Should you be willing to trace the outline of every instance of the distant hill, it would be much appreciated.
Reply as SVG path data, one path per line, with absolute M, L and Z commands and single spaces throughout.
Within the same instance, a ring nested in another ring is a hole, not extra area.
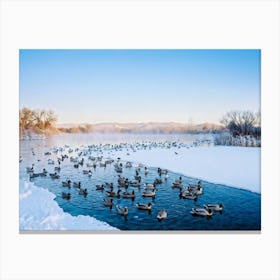
M 159 122 L 137 123 L 120 123 L 114 122 L 116 123 L 109 123 L 87 124 L 62 124 L 55 126 L 60 130 L 66 129 L 68 131 L 75 131 L 74 127 L 75 128 L 79 128 L 84 127 L 90 128 L 91 130 L 86 132 L 109 133 L 176 133 L 199 132 L 204 132 L 219 131 L 225 128 L 220 125 L 209 123 L 204 123 L 195 125 L 179 123 L 175 122 Z

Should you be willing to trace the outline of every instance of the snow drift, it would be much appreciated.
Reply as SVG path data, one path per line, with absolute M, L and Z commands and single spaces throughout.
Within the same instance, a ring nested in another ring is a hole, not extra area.
M 79 215 L 74 217 L 69 214 L 64 212 L 59 206 L 55 200 L 54 202 L 55 195 L 47 190 L 36 186 L 32 183 L 20 179 L 19 186 L 19 198 L 20 202 L 19 207 L 19 211 L 20 215 L 19 220 L 19 229 L 23 231 L 30 230 L 99 230 L 97 231 L 106 230 L 117 230 L 117 229 L 104 222 L 98 220 L 92 217 Z

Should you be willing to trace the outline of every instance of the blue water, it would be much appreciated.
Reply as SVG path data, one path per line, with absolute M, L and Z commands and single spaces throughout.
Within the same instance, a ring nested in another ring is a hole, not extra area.
M 85 166 L 77 168 L 73 167 L 74 163 L 66 158 L 61 164 L 60 179 L 51 179 L 49 175 L 45 177 L 38 177 L 31 180 L 37 185 L 47 189 L 56 195 L 56 200 L 62 209 L 74 216 L 79 215 L 87 215 L 92 216 L 122 230 L 261 230 L 261 196 L 257 193 L 208 182 L 202 180 L 203 192 L 196 201 L 179 198 L 179 190 L 171 187 L 174 180 L 182 176 L 184 186 L 197 183 L 197 179 L 170 172 L 167 180 L 163 180 L 162 184 L 158 185 L 155 199 L 141 197 L 144 189 L 144 183 L 152 183 L 155 178 L 160 178 L 157 172 L 157 167 L 149 167 L 149 173 L 145 176 L 143 166 L 141 169 L 142 185 L 140 189 L 129 186 L 128 191 L 134 190 L 136 194 L 135 200 L 120 198 L 113 198 L 115 205 L 127 206 L 130 212 L 126 218 L 118 214 L 115 206 L 111 209 L 103 205 L 103 199 L 109 199 L 104 191 L 97 191 L 95 186 L 107 182 L 114 182 L 114 192 L 118 190 L 117 184 L 118 174 L 114 169 L 113 164 L 93 169 Z M 99 139 L 90 139 L 84 142 L 85 137 L 80 135 L 76 137 L 72 135 L 71 141 L 65 136 L 60 136 L 45 140 L 25 141 L 20 141 L 20 155 L 24 158 L 20 165 L 20 178 L 27 178 L 26 167 L 35 164 L 35 172 L 40 172 L 45 167 L 50 173 L 54 172 L 54 165 L 48 165 L 48 159 L 54 159 L 58 166 L 56 158 L 61 154 L 44 155 L 45 152 L 56 146 L 72 143 L 71 148 L 79 147 L 79 151 L 68 154 L 75 156 L 82 150 L 87 150 L 86 146 L 90 143 L 97 143 Z M 201 207 L 208 203 L 223 203 L 225 207 L 222 213 L 216 212 L 211 218 L 195 217 L 190 214 L 192 207 Z M 62 182 L 68 178 L 74 181 L 80 181 L 83 188 L 88 188 L 89 194 L 85 197 L 78 194 L 78 189 L 73 187 L 69 189 L 62 186 Z M 134 181 L 135 165 L 131 168 L 123 168 L 122 176 Z M 144 203 L 152 202 L 152 212 L 138 210 L 136 206 L 137 202 Z M 168 214 L 167 219 L 159 222 L 156 217 L 160 209 L 165 209 Z M 186 145 L 192 143 L 195 136 L 191 136 L 181 140 Z M 62 199 L 62 192 L 71 192 L 71 200 Z M 94 174 L 90 177 L 82 173 L 84 169 L 91 169 Z M 91 156 L 97 156 L 101 154 L 100 150 L 96 149 Z M 88 155 L 79 157 L 84 157 L 86 164 Z M 68 147 L 62 153 L 67 154 Z

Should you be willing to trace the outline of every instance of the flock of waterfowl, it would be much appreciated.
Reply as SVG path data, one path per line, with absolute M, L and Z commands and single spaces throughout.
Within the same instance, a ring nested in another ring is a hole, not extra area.
M 91 177 L 96 169 L 101 167 L 106 168 L 107 165 L 113 165 L 117 178 L 117 184 L 110 182 L 104 182 L 95 186 L 95 190 L 104 193 L 103 202 L 104 206 L 111 209 L 115 206 L 117 213 L 126 217 L 129 213 L 129 207 L 116 204 L 116 200 L 122 202 L 122 199 L 129 199 L 134 200 L 140 193 L 143 198 L 151 198 L 151 202 L 143 203 L 138 202 L 133 206 L 144 211 L 152 211 L 154 198 L 160 190 L 159 186 L 165 181 L 169 180 L 168 170 L 159 168 L 157 170 L 157 177 L 155 177 L 153 182 L 145 182 L 145 177 L 149 172 L 148 167 L 141 164 L 136 165 L 129 161 L 123 162 L 119 157 L 115 159 L 109 158 L 105 158 L 101 155 L 102 151 L 111 147 L 111 150 L 117 151 L 124 148 L 128 151 L 128 147 L 133 151 L 137 149 L 149 149 L 156 146 L 155 142 L 149 145 L 141 143 L 132 145 L 124 143 L 117 145 L 99 145 L 83 146 L 80 148 L 73 149 L 66 145 L 58 148 L 56 147 L 44 153 L 45 157 L 53 156 L 47 159 L 48 165 L 53 165 L 53 172 L 48 172 L 45 168 L 40 172 L 35 172 L 35 164 L 25 169 L 31 179 L 50 176 L 54 180 L 60 180 L 63 169 L 62 161 L 66 160 L 73 164 L 73 168 L 81 170 L 81 176 L 86 175 Z M 200 180 L 195 185 L 186 184 L 181 176 L 171 183 L 171 188 L 179 190 L 179 198 L 197 201 L 198 197 L 203 194 L 203 187 Z M 216 210 L 221 213 L 223 209 L 223 204 L 205 204 L 202 208 L 193 207 L 190 212 L 193 216 L 200 216 L 211 217 Z M 60 182 L 62 188 L 73 188 L 77 189 L 77 195 L 87 196 L 89 192 L 88 188 L 83 188 L 81 181 L 73 181 L 70 177 L 65 180 Z M 126 168 L 135 168 L 134 178 L 129 178 L 121 175 Z M 159 221 L 166 219 L 168 216 L 166 209 L 161 209 L 156 216 Z M 61 195 L 62 199 L 71 200 L 73 193 L 62 191 Z M 169 144 L 165 142 L 156 145 L 163 147 L 170 147 L 174 146 L 181 147 L 181 145 L 175 142 Z M 140 189 L 137 193 L 133 190 L 136 188 Z M 33 148 L 31 153 L 35 155 Z M 24 159 L 20 157 L 20 163 Z

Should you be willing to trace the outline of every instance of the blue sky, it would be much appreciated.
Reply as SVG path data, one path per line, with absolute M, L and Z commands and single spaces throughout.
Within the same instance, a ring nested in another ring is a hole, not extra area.
M 219 123 L 220 118 L 229 110 L 247 110 L 258 111 L 260 107 L 260 50 L 20 50 L 19 57 L 20 61 L 20 108 L 27 107 L 34 109 L 53 109 L 58 116 L 58 123 L 88 123 L 111 122 L 164 122 L 168 121 L 197 123 L 208 122 Z

